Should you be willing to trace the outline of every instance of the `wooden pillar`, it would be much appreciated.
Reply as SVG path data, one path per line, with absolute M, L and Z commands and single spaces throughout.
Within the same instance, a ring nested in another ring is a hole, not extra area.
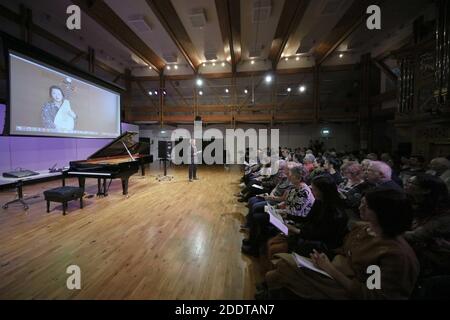
M 124 94 L 124 98 L 122 104 L 122 116 L 126 121 L 127 119 L 127 114 L 131 107 L 132 97 L 132 86 L 131 75 L 131 71 L 130 69 L 126 69 L 124 74 L 125 88 L 126 90 Z
M 90 73 L 94 74 L 95 72 L 95 51 L 92 47 L 88 47 L 88 69 Z
M 320 109 L 320 65 L 316 64 L 314 68 L 313 79 L 313 98 L 314 118 L 314 123 L 318 124 L 320 117 L 320 113 L 319 115 Z
M 22 38 L 26 43 L 31 44 L 32 42 L 32 11 L 24 5 L 20 3 L 20 15 L 21 35 Z
M 372 145 L 373 128 L 372 109 L 370 103 L 370 81 L 371 75 L 370 71 L 371 67 L 371 57 L 370 53 L 361 56 L 361 60 L 360 67 L 361 65 L 360 84 L 360 98 L 359 115 L 360 137 L 360 146 L 362 149 L 366 149 L 370 152 L 372 151 L 373 143 Z
M 164 108 L 164 104 L 165 96 L 164 98 L 165 82 L 165 78 L 163 73 L 162 71 L 160 75 L 160 79 L 159 88 L 160 86 L 159 93 L 159 101 L 160 119 L 160 125 L 163 126 L 164 122 L 164 116 L 163 118 Z

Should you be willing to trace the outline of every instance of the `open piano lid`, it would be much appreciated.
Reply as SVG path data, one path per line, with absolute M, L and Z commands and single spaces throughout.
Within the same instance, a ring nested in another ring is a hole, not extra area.
M 129 155 L 124 145 L 127 147 L 131 154 L 134 154 L 139 147 L 139 143 L 134 141 L 133 142 L 133 138 L 138 132 L 126 132 L 87 158 L 89 160 L 99 158 L 104 158 L 120 156 L 129 156 Z

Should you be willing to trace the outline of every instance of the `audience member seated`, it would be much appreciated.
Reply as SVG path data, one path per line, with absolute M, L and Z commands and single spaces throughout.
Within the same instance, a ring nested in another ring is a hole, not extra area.
M 338 186 L 338 189 L 346 205 L 348 215 L 351 220 L 359 220 L 359 208 L 360 202 L 364 192 L 374 185 L 363 179 L 363 169 L 362 165 L 356 162 L 347 162 L 341 166 L 341 172 L 345 180 L 345 181 Z
M 340 166 L 340 162 L 335 158 L 331 157 L 325 160 L 324 167 L 326 173 L 331 176 L 337 186 L 343 182 L 343 179 L 341 175 L 338 170 Z
M 409 162 L 409 169 L 407 170 L 402 171 L 399 177 L 402 180 L 403 186 L 409 178 L 416 175 L 421 173 L 425 173 L 425 160 L 423 156 L 419 155 L 414 155 L 410 157 Z
M 450 275 L 450 204 L 448 191 L 446 185 L 440 178 L 425 174 L 421 174 L 409 179 L 405 186 L 405 191 L 412 201 L 414 216 L 413 229 L 405 233 L 405 238 L 411 245 L 416 252 L 421 266 L 421 276 L 425 277 L 443 275 Z
M 419 272 L 419 265 L 414 252 L 402 235 L 407 230 L 411 227 L 412 217 L 412 211 L 411 206 L 405 194 L 395 189 L 389 189 L 376 187 L 367 192 L 361 202 L 360 210 L 362 219 L 366 222 L 356 224 L 346 238 L 342 247 L 335 251 L 336 255 L 330 260 L 326 254 L 315 251 L 311 256 L 314 265 L 331 275 L 331 278 L 305 268 L 299 268 L 291 254 L 281 254 L 277 255 L 276 269 L 266 274 L 266 286 L 269 293 L 267 298 L 279 298 L 278 293 L 285 289 L 304 299 L 408 299 L 413 291 Z M 375 265 L 380 268 L 381 285 L 379 289 L 372 290 L 367 287 L 368 267 Z
M 254 212 L 264 212 L 264 206 L 268 204 L 275 205 L 286 200 L 287 195 L 289 190 L 292 188 L 292 184 L 288 178 L 289 168 L 288 162 L 281 160 L 278 163 L 278 173 L 280 181 L 272 191 L 270 194 L 264 194 L 255 196 L 249 199 L 248 204 L 249 211 L 246 217 L 246 223 L 240 228 L 245 229 L 250 227 L 248 220 L 249 221 Z
M 450 189 L 450 161 L 445 158 L 441 157 L 439 158 L 435 158 L 431 160 L 429 167 L 430 170 L 427 172 L 438 177 L 445 182 L 449 191 Z
M 366 180 L 376 186 L 398 190 L 402 192 L 402 188 L 398 184 L 391 180 L 392 174 L 392 169 L 386 163 L 379 161 L 371 161 L 368 167 L 366 175 Z
M 342 241 L 347 231 L 347 216 L 345 212 L 345 205 L 340 197 L 333 179 L 328 176 L 318 176 L 312 180 L 311 187 L 315 200 L 310 212 L 306 218 L 301 219 L 294 225 L 288 225 L 289 229 L 289 237 L 281 234 L 269 240 L 268 245 L 267 255 L 271 260 L 274 254 L 294 251 L 302 255 L 309 255 L 313 249 L 328 251 L 336 248 L 342 245 Z
M 275 206 L 275 208 L 279 214 L 283 215 L 289 219 L 294 221 L 299 217 L 305 218 L 309 213 L 314 202 L 314 197 L 308 185 L 304 182 L 307 174 L 306 170 L 300 164 L 290 169 L 288 177 L 293 187 L 289 190 L 285 201 Z M 269 216 L 266 212 L 254 210 L 251 216 L 249 216 L 248 223 L 250 228 L 249 233 L 249 239 L 243 239 L 242 252 L 246 254 L 257 256 L 259 255 L 260 246 L 265 244 L 268 239 L 276 232 L 269 222 Z
M 315 158 L 313 154 L 306 154 L 303 159 L 303 166 L 304 166 L 308 173 L 308 176 L 314 169 L 314 164 Z

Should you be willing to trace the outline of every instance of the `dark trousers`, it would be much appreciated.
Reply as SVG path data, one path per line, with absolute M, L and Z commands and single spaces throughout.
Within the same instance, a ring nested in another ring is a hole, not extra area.
M 194 179 L 197 178 L 196 174 L 197 170 L 197 165 L 193 163 L 192 163 L 190 164 L 189 165 L 189 178 L 190 180 L 194 178 Z

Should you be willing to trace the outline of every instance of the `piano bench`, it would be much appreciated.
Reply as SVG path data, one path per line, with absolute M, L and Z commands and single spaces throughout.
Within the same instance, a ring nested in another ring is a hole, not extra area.
M 51 212 L 50 211 L 50 202 L 57 202 L 63 204 L 63 215 L 67 214 L 66 213 L 67 207 L 67 202 L 78 199 L 80 200 L 80 208 L 83 208 L 83 201 L 84 189 L 79 187 L 65 186 L 44 191 L 45 200 L 47 201 L 47 213 Z

